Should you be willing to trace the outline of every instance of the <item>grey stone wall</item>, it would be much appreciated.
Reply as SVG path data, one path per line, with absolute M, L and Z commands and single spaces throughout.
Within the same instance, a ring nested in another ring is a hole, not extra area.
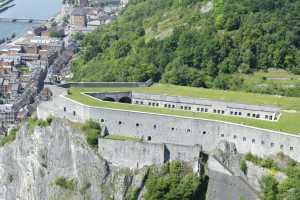
M 219 121 L 172 116 L 157 114 L 145 113 L 94 107 L 87 106 L 76 102 L 61 96 L 52 101 L 40 104 L 37 111 L 40 118 L 45 118 L 51 113 L 63 118 L 64 117 L 74 121 L 84 121 L 91 118 L 99 122 L 106 127 L 110 134 L 123 134 L 136 136 L 151 140 L 154 143 L 165 143 L 185 145 L 201 145 L 204 151 L 209 152 L 215 149 L 218 143 L 223 140 L 231 142 L 236 145 L 238 152 L 243 153 L 251 152 L 256 155 L 261 156 L 277 154 L 278 152 L 282 152 L 294 159 L 300 161 L 300 136 L 267 130 L 236 124 Z
M 74 87 L 148 87 L 152 85 L 153 83 L 153 81 L 151 79 L 145 82 L 73 82 L 61 84 L 60 83 L 59 87 L 67 88 Z
M 137 168 L 141 168 L 145 166 L 156 165 L 162 165 L 164 162 L 164 153 L 165 149 L 163 144 L 148 143 L 129 141 L 121 141 L 105 139 L 99 139 L 99 146 L 98 150 L 101 156 L 112 164 L 121 167 L 127 167 L 133 169 Z
M 170 144 L 156 143 L 147 142 L 125 141 L 112 140 L 108 139 L 99 138 L 98 142 L 99 146 L 98 151 L 101 156 L 112 164 L 117 166 L 126 167 L 133 169 L 137 168 L 141 168 L 145 166 L 156 165 L 161 165 L 167 161 L 175 160 L 179 160 L 189 162 L 198 161 L 199 156 L 202 149 L 199 145 L 191 146 Z

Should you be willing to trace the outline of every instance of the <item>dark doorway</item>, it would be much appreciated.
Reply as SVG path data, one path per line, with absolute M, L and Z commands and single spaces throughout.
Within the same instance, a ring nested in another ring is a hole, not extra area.
M 126 96 L 119 99 L 120 104 L 121 103 L 126 103 L 131 104 L 132 102 L 131 98 Z

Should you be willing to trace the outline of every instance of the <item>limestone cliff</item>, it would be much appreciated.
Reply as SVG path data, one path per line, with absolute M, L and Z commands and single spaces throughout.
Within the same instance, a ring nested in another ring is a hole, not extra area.
M 38 127 L 30 129 L 27 123 L 22 125 L 15 141 L 0 148 L 0 199 L 9 200 L 18 200 L 71 199 L 92 199 L 103 200 L 113 196 L 116 199 L 123 199 L 129 191 L 131 186 L 136 189 L 141 184 L 146 170 L 141 170 L 134 175 L 123 169 L 118 169 L 109 167 L 108 163 L 99 156 L 96 151 L 89 147 L 81 133 L 67 124 L 58 120 L 54 120 L 50 126 L 44 128 Z

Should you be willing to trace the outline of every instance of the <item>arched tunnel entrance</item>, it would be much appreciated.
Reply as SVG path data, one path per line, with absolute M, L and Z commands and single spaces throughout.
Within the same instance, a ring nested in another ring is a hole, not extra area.
M 119 99 L 120 104 L 121 103 L 126 103 L 131 104 L 132 103 L 132 99 L 130 98 L 131 97 L 125 96 Z

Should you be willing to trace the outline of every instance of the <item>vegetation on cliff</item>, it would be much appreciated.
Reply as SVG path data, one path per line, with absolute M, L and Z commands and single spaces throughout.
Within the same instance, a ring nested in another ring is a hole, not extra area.
M 256 92 L 273 93 L 292 96 L 299 96 L 300 92 L 298 78 L 288 80 L 293 83 L 278 84 L 275 80 L 271 83 L 259 78 L 259 84 L 252 84 L 245 75 L 259 70 L 282 69 L 296 74 L 300 74 L 300 39 L 299 35 L 300 27 L 297 19 L 300 17 L 300 2 L 293 0 L 247 0 L 243 1 L 233 0 L 216 0 L 212 1 L 200 0 L 132 0 L 116 21 L 89 34 L 82 40 L 82 48 L 80 57 L 75 61 L 72 68 L 74 75 L 74 80 L 87 81 L 144 81 L 150 78 L 154 80 L 168 83 L 201 87 L 228 89 L 242 89 Z
M 288 200 L 298 200 L 300 196 L 300 166 L 298 162 L 297 164 L 291 165 L 287 167 L 284 171 L 285 171 L 288 177 L 282 182 L 280 183 L 271 175 L 266 176 L 261 179 L 260 184 L 262 192 L 262 199 L 265 200 L 279 200 L 283 199 Z
M 207 183 L 204 177 L 198 175 L 191 172 L 183 162 L 177 161 L 173 161 L 164 165 L 161 169 L 157 168 L 153 168 L 150 172 L 148 180 L 146 182 L 146 191 L 144 196 L 145 200 L 182 200 L 205 199 Z

